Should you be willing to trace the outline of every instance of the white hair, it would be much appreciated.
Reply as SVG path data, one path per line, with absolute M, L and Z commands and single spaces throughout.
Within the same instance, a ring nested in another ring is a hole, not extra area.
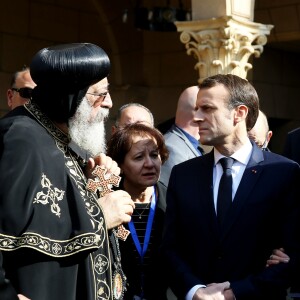
M 78 107 L 75 114 L 69 121 L 69 133 L 72 141 L 73 141 L 80 147 L 84 150 L 89 151 L 93 157 L 98 155 L 101 153 L 105 153 L 106 149 L 105 130 L 104 124 L 104 120 L 108 117 L 109 111 L 107 108 L 100 108 L 100 109 L 95 117 L 91 118 L 93 107 L 91 107 L 88 100 L 85 96 L 82 101 Z

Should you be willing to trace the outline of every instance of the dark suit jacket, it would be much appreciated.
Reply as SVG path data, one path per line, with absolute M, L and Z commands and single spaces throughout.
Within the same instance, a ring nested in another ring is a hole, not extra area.
M 295 161 L 299 164 L 300 164 L 300 128 L 298 128 L 288 133 L 284 149 L 283 154 L 285 156 Z
M 299 165 L 279 155 L 273 153 L 262 151 L 253 144 L 253 151 L 237 191 L 226 222 L 223 228 L 218 228 L 213 199 L 213 169 L 214 159 L 213 152 L 208 154 L 185 162 L 174 167 L 170 179 L 167 195 L 167 205 L 163 243 L 163 250 L 170 272 L 171 287 L 179 299 L 183 299 L 187 292 L 195 285 L 229 281 L 237 300 L 254 299 L 285 299 L 286 288 L 289 284 L 289 275 L 295 266 L 299 251 L 299 226 L 297 222 L 299 215 L 299 196 L 296 187 L 299 182 Z M 266 261 L 274 249 L 282 246 L 291 258 L 290 263 L 278 265 L 266 268 Z

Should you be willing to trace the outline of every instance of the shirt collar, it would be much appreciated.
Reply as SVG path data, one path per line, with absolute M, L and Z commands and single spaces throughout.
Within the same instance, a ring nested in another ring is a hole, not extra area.
M 249 161 L 252 151 L 252 145 L 249 139 L 247 139 L 247 142 L 239 149 L 233 154 L 232 153 L 231 157 L 238 161 L 242 164 L 247 165 Z M 214 146 L 214 159 L 215 165 L 217 164 L 220 159 L 224 157 L 224 155 L 222 155 Z
M 199 145 L 199 141 L 187 132 L 181 128 L 176 125 L 177 128 L 181 131 L 182 131 L 182 132 L 193 145 L 196 149 Z

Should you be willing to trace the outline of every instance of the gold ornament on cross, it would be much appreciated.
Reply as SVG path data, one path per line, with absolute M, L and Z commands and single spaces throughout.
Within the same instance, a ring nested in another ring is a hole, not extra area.
M 112 192 L 112 186 L 119 186 L 120 181 L 121 177 L 114 174 L 107 174 L 107 170 L 105 167 L 97 165 L 93 171 L 92 174 L 97 177 L 94 178 L 96 179 L 88 179 L 87 185 L 86 186 L 87 190 L 92 191 L 90 192 L 96 193 L 98 190 L 100 194 L 100 197 L 102 197 L 111 192 Z M 117 237 L 125 241 L 130 233 L 123 225 L 119 225 L 117 231 Z

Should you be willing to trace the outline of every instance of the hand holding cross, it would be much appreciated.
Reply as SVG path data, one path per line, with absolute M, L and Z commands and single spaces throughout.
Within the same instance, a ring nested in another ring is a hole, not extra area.
M 126 219 L 131 214 L 134 206 L 133 202 L 130 197 L 129 194 L 123 191 L 119 191 L 113 192 L 111 188 L 120 184 L 121 177 L 114 174 L 107 174 L 107 170 L 105 167 L 97 165 L 92 173 L 97 178 L 93 179 L 88 179 L 86 188 L 90 191 L 94 193 L 99 192 L 101 197 L 110 196 L 103 198 L 102 202 L 99 198 L 99 202 L 105 213 L 105 216 L 111 215 L 113 213 L 115 214 L 116 218 L 120 219 L 120 212 L 117 211 L 122 209 L 121 213 L 125 214 Z M 131 231 L 126 230 L 123 225 L 119 225 L 117 231 L 117 237 L 123 240 L 126 240 Z M 118 199 L 114 199 L 117 197 L 112 197 L 113 193 L 118 196 Z M 124 223 L 129 220 L 121 218 Z M 106 225 L 110 228 L 109 224 Z M 115 222 L 115 220 L 112 221 Z

